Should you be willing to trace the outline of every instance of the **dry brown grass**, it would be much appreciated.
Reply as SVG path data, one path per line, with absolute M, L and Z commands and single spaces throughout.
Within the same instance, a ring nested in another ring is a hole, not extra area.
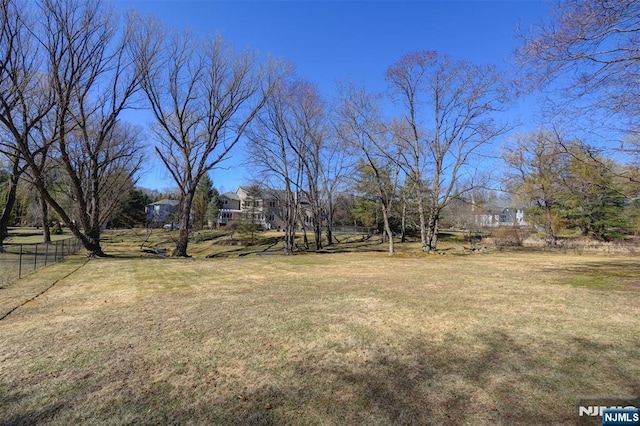
M 214 259 L 145 259 L 123 247 L 109 246 L 115 257 L 93 260 L 0 322 L 0 424 L 50 423 L 55 424 L 475 424 L 575 424 L 577 398 L 595 395 L 640 395 L 640 269 L 636 258 L 542 253 L 496 253 L 461 256 L 422 256 L 409 251 L 393 259 L 376 252 L 293 256 L 289 258 L 275 256 Z M 37 286 L 80 265 L 71 258 L 10 286 Z

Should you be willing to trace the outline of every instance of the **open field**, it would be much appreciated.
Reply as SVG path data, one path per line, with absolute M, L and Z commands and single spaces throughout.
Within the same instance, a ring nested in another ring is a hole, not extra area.
M 551 253 L 499 252 L 439 256 L 415 254 L 415 247 L 391 259 L 374 246 L 367 252 L 316 255 L 170 259 L 138 253 L 131 244 L 112 236 L 107 248 L 115 257 L 90 260 L 75 255 L 0 290 L 0 316 L 23 297 L 31 297 L 60 278 L 52 288 L 0 321 L 0 424 L 329 424 L 577 424 L 577 399 L 599 395 L 640 396 L 640 264 L 637 257 Z

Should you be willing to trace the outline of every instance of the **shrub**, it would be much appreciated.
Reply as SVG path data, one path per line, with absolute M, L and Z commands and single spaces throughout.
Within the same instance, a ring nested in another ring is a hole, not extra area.
M 234 231 L 238 228 L 239 224 L 239 222 L 235 221 L 229 221 L 224 225 L 224 229 L 227 231 Z
M 491 235 L 497 247 L 521 247 L 525 239 L 531 235 L 532 231 L 528 228 L 509 226 L 499 227 L 492 230 Z

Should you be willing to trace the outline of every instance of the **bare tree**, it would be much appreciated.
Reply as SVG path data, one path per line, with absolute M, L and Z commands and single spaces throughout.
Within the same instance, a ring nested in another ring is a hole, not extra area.
M 291 95 L 292 86 L 290 81 L 282 79 L 276 86 L 272 96 L 251 126 L 248 136 L 250 141 L 249 154 L 251 161 L 274 189 L 282 189 L 283 195 L 279 197 L 280 213 L 284 223 L 284 254 L 289 255 L 293 254 L 296 226 L 298 221 L 300 182 L 302 164 L 294 149 L 300 130 L 297 126 L 293 110 L 296 108 L 296 97 Z
M 150 36 L 141 37 L 137 53 L 140 67 L 143 71 L 143 88 L 147 95 L 155 120 L 152 131 L 157 142 L 156 153 L 180 190 L 179 221 L 179 235 L 173 256 L 187 256 L 191 208 L 198 184 L 204 175 L 228 157 L 231 150 L 237 143 L 248 125 L 265 103 L 271 93 L 275 79 L 274 66 L 267 69 L 260 67 L 256 54 L 250 51 L 234 52 L 231 46 L 219 36 L 201 39 L 187 32 L 164 35 L 160 30 Z M 161 44 L 153 43 L 159 39 Z
M 355 151 L 362 160 L 361 167 L 365 175 L 371 177 L 381 208 L 383 220 L 384 230 L 388 238 L 388 247 L 389 255 L 394 255 L 394 240 L 389 219 L 396 193 L 399 170 L 396 166 L 396 162 L 389 160 L 389 153 L 392 149 L 390 135 L 383 120 L 375 98 L 363 90 L 350 85 L 341 86 L 340 94 L 341 103 L 337 109 L 335 126 L 336 132 L 346 146 Z
M 50 119 L 42 129 L 40 138 L 33 138 L 33 147 L 25 143 L 20 146 L 20 151 L 28 165 L 35 184 L 42 196 L 61 218 L 92 256 L 104 256 L 100 243 L 100 228 L 106 221 L 104 212 L 111 210 L 102 204 L 104 192 L 121 193 L 139 168 L 141 160 L 138 134 L 120 124 L 118 119 L 122 111 L 131 106 L 132 97 L 139 88 L 139 74 L 131 53 L 132 26 L 119 27 L 120 22 L 103 3 L 78 0 L 43 0 L 39 7 L 43 17 L 39 30 L 42 49 L 46 57 L 49 82 L 56 103 Z M 46 178 L 39 168 L 34 154 L 50 147 L 52 155 L 64 171 L 75 205 L 75 214 L 69 211 L 46 185 Z M 123 173 L 130 179 L 121 179 Z
M 297 155 L 302 166 L 303 178 L 301 189 L 307 200 L 311 211 L 311 220 L 314 234 L 316 251 L 322 249 L 322 229 L 324 209 L 322 195 L 322 177 L 323 157 L 326 145 L 325 105 L 317 87 L 307 81 L 297 80 L 291 87 L 291 95 L 295 97 L 296 107 L 292 110 L 296 131 L 291 147 Z
M 566 0 L 553 3 L 551 18 L 546 22 L 533 28 L 523 35 L 525 43 L 518 51 L 518 56 L 528 72 L 527 79 L 546 86 L 553 85 L 560 89 L 563 101 L 570 103 L 571 108 L 577 108 L 580 116 L 592 116 L 598 111 L 603 112 L 599 119 L 614 114 L 618 119 L 627 118 L 625 131 L 638 132 L 637 117 L 640 110 L 640 89 L 637 82 L 640 77 L 640 3 L 636 0 Z M 636 144 L 626 149 L 638 150 Z M 586 114 L 585 107 L 590 111 Z
M 321 178 L 324 212 L 327 247 L 334 244 L 333 230 L 335 221 L 334 217 L 337 208 L 336 197 L 340 192 L 344 190 L 347 178 L 353 169 L 352 158 L 345 149 L 345 146 L 339 138 L 331 138 L 327 144 L 322 157 Z
M 35 36 L 36 23 L 30 14 L 30 5 L 14 0 L 1 0 L 0 5 L 0 131 L 3 135 L 0 139 L 0 151 L 9 161 L 10 181 L 0 221 L 0 248 L 7 235 L 9 219 L 15 203 L 19 180 L 28 166 L 21 152 L 21 146 L 29 146 L 32 133 L 53 107 L 53 98 L 42 72 L 43 64 L 40 47 Z M 35 150 L 34 155 L 37 159 L 34 164 L 42 164 L 43 150 Z
M 388 69 L 386 76 L 392 92 L 404 110 L 396 122 L 396 136 L 400 154 L 400 163 L 414 188 L 419 210 L 422 248 L 425 252 L 436 251 L 440 216 L 442 210 L 452 198 L 476 185 L 473 181 L 476 169 L 472 163 L 482 147 L 507 130 L 507 126 L 497 124 L 492 116 L 506 100 L 506 91 L 499 74 L 494 67 L 474 65 L 463 61 L 456 61 L 429 51 L 406 54 Z M 462 186 L 462 180 L 468 180 L 468 184 Z M 427 204 L 422 200 L 426 197 Z
M 65 210 L 73 221 L 80 224 L 88 237 L 99 246 L 101 230 L 117 212 L 120 206 L 126 202 L 135 182 L 135 175 L 140 169 L 143 159 L 140 129 L 125 123 L 118 123 L 107 132 L 100 126 L 91 126 L 89 122 L 67 135 L 64 154 L 54 157 L 53 161 L 57 161 L 65 173 L 59 178 L 63 186 L 56 185 L 54 191 L 65 195 L 68 201 Z M 62 206 L 62 199 L 57 195 L 56 202 Z M 101 251 L 94 251 L 92 255 L 102 255 Z

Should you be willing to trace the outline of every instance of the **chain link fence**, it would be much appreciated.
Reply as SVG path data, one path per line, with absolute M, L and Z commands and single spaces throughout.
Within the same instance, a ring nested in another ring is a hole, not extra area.
M 22 244 L 10 243 L 5 243 L 0 251 L 0 287 L 12 282 L 24 276 L 48 265 L 59 261 L 66 256 L 77 253 L 83 247 L 81 242 L 76 237 L 47 243 Z

